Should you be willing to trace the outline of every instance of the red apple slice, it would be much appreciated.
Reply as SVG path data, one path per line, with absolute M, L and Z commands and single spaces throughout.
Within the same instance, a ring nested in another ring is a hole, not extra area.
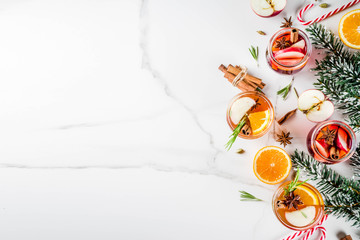
M 300 62 L 301 62 L 302 58 L 297 58 L 293 59 L 276 59 L 280 64 L 288 66 L 295 65 Z
M 340 129 L 339 127 L 336 141 L 337 148 L 338 147 L 342 150 L 343 150 L 347 152 L 349 151 L 349 147 L 347 143 L 348 141 L 348 135 L 345 130 L 344 131 L 341 127 Z
M 304 50 L 302 48 L 294 47 L 290 47 L 283 49 L 276 52 L 276 56 L 280 54 L 282 54 L 288 52 L 298 52 L 304 54 Z
M 326 120 L 329 118 L 330 118 L 334 111 L 334 106 L 332 102 L 328 100 L 327 100 L 322 103 L 308 112 L 306 115 L 307 119 L 313 122 L 321 122 Z
M 302 52 L 296 51 L 292 51 L 280 52 L 282 51 L 284 50 L 279 51 L 275 56 L 275 58 L 280 59 L 297 58 L 301 58 L 301 59 L 305 56 Z
M 329 145 L 323 140 L 325 139 L 320 139 L 322 140 L 315 140 L 315 145 L 317 149 L 322 156 L 326 158 L 329 158 L 330 153 L 329 152 Z
M 251 7 L 254 12 L 259 16 L 264 17 L 270 17 L 275 16 L 278 14 L 285 8 L 287 0 L 273 0 L 270 2 L 267 0 L 251 0 Z
M 292 45 L 291 48 L 295 47 L 293 48 L 299 48 L 304 49 L 305 47 L 305 41 L 303 40 L 301 40 L 297 42 Z

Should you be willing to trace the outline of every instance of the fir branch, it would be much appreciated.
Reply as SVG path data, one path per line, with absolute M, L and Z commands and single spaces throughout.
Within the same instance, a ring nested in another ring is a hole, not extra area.
M 259 49 L 257 45 L 256 49 L 254 46 L 251 46 L 249 49 L 249 51 L 254 59 L 257 63 L 257 66 L 259 66 L 258 59 Z
M 293 77 L 290 83 L 286 86 L 278 91 L 277 94 L 278 95 L 283 96 L 281 97 L 285 100 L 287 97 L 291 89 L 294 79 L 294 77 Z
M 239 135 L 242 128 L 245 125 L 246 121 L 246 116 L 244 116 L 239 122 L 235 129 L 234 129 L 232 134 L 228 137 L 230 138 L 228 142 L 225 145 L 225 150 L 226 148 L 228 152 L 229 151 L 236 139 L 238 135 Z
M 316 48 L 326 50 L 326 57 L 320 61 L 316 60 L 316 67 L 312 69 L 318 78 L 314 85 L 332 100 L 333 102 L 337 103 L 337 108 L 342 109 L 350 126 L 356 131 L 360 131 L 360 104 L 360 81 L 357 80 L 360 78 L 360 52 L 350 52 L 341 41 L 341 40 L 323 26 L 318 24 L 314 24 L 306 29 L 310 34 L 310 38 Z
M 291 157 L 293 164 L 293 166 L 301 169 L 317 183 L 317 188 L 324 196 L 325 210 L 337 217 L 345 218 L 346 221 L 351 221 L 353 226 L 360 227 L 360 182 L 353 179 L 348 179 L 340 175 L 325 165 L 317 161 L 303 152 L 296 151 Z
M 350 165 L 354 167 L 354 176 L 358 177 L 359 179 L 360 177 L 360 142 L 356 149 L 354 154 L 350 159 Z
M 264 201 L 262 200 L 258 198 L 257 198 L 251 194 L 245 191 L 238 191 L 241 193 L 240 198 L 241 198 L 240 201 Z

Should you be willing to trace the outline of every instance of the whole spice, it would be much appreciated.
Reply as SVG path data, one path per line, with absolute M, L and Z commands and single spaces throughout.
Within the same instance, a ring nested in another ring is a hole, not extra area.
M 292 43 L 296 43 L 298 40 L 298 29 L 295 28 L 291 30 L 290 36 L 290 40 Z
M 300 205 L 304 203 L 300 200 L 300 196 L 298 195 L 296 195 L 292 192 L 290 192 L 290 193 L 284 196 L 285 200 L 278 200 L 277 203 L 277 207 L 281 207 L 281 205 L 282 205 L 290 209 L 294 207 L 297 211 L 298 209 L 298 205 Z
M 334 146 L 333 145 L 330 149 L 330 158 L 333 160 L 339 160 L 339 149 Z
M 291 18 L 291 15 L 289 19 L 285 18 L 284 17 L 285 22 L 282 22 L 282 26 L 281 24 L 280 28 L 285 28 L 292 27 L 292 23 L 293 24 L 291 20 L 292 16 Z
M 282 39 L 276 41 L 276 43 L 275 47 L 280 49 L 284 49 L 290 46 L 290 42 L 288 39 L 287 41 L 285 37 L 280 38 Z
M 282 118 L 278 120 L 278 123 L 281 125 L 286 121 L 292 116 L 296 113 L 297 109 L 297 108 L 285 114 Z
M 291 144 L 290 140 L 294 138 L 292 137 L 290 137 L 290 132 L 284 133 L 286 132 L 282 131 L 281 134 L 276 134 L 278 138 L 276 140 L 278 143 L 279 141 L 281 146 L 283 144 L 285 148 L 287 146 L 285 145 Z
M 245 152 L 245 150 L 241 148 L 240 147 L 237 151 L 238 154 L 241 154 Z
M 331 131 L 327 125 L 326 130 L 321 130 L 322 135 L 323 134 L 319 139 L 325 139 L 325 142 L 330 145 L 333 145 L 334 143 L 334 139 L 335 141 L 337 129 L 332 129 Z
M 319 7 L 324 8 L 328 8 L 330 5 L 326 3 L 323 3 L 319 5 Z
M 340 239 L 341 240 L 352 240 L 352 237 L 350 235 L 346 235 L 346 236 Z
M 266 35 L 266 33 L 260 30 L 256 32 L 261 35 Z
M 242 127 L 241 131 L 243 135 L 248 136 L 252 134 L 252 130 L 251 127 L 250 122 L 247 116 L 246 117 L 245 125 Z

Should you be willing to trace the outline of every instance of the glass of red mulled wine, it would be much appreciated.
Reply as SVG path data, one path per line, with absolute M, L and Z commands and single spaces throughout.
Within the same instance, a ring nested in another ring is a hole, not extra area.
M 310 41 L 308 37 L 304 32 L 299 29 L 295 28 L 284 28 L 275 33 L 270 40 L 266 52 L 266 58 L 269 65 L 273 70 L 279 73 L 284 74 L 293 74 L 299 72 L 307 63 L 310 57 L 311 51 L 312 50 Z
M 347 160 L 354 154 L 356 146 L 356 137 L 354 132 L 350 126 L 343 122 L 334 120 L 331 120 L 320 123 L 310 130 L 307 137 L 307 147 L 310 154 L 318 161 L 327 164 L 334 164 L 342 162 Z

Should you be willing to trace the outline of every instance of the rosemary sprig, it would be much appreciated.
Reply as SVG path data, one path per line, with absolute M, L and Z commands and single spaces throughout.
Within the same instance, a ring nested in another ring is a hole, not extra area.
M 228 152 L 229 151 L 235 141 L 241 130 L 244 125 L 245 125 L 247 116 L 245 115 L 239 122 L 237 126 L 233 131 L 233 133 L 228 137 L 230 138 L 228 142 L 225 145 L 225 150 L 226 148 Z
M 285 100 L 291 90 L 292 85 L 294 80 L 294 77 L 293 77 L 290 83 L 286 86 L 278 91 L 277 94 L 278 95 L 283 96 L 281 97 Z
M 262 200 L 258 198 L 257 198 L 251 194 L 245 191 L 238 191 L 242 194 L 240 194 L 240 199 L 241 197 L 240 201 L 264 201 Z
M 257 45 L 256 49 L 254 46 L 251 46 L 249 49 L 249 51 L 254 59 L 257 63 L 257 66 L 259 66 L 258 59 L 259 49 Z
M 308 179 L 299 183 L 298 181 L 299 179 L 300 174 L 300 170 L 298 167 L 297 172 L 295 178 L 295 179 L 288 184 L 287 187 L 284 187 L 285 195 L 287 195 L 294 191 L 299 186 L 303 184 L 307 181 L 310 179 Z

